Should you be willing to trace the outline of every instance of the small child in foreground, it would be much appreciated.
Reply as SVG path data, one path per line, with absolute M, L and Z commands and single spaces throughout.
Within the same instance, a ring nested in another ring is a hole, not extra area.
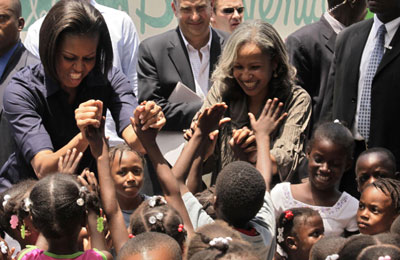
M 175 240 L 169 236 L 165 234 L 156 232 L 145 232 L 134 237 L 124 244 L 119 253 L 116 260 L 143 260 L 148 259 L 177 260 L 181 260 L 182 258 L 181 248 Z
M 280 249 L 284 251 L 280 255 L 283 259 L 294 260 L 309 260 L 310 256 L 310 250 L 315 243 L 323 237 L 324 233 L 324 228 L 322 218 L 318 212 L 309 208 L 293 208 L 284 212 L 279 216 L 277 226 L 277 241 Z

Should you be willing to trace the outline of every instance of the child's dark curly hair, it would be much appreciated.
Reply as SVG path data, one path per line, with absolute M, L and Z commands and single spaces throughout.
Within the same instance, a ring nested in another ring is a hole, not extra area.
M 234 161 L 225 166 L 218 175 L 216 182 L 216 200 L 214 207 L 217 212 L 219 218 L 224 220 L 235 227 L 243 227 L 253 218 L 254 218 L 263 205 L 266 188 L 265 182 L 259 171 L 249 163 L 242 161 Z
M 25 210 L 25 199 L 28 198 L 31 191 L 37 181 L 38 180 L 28 179 L 15 184 L 0 194 L 0 234 L 3 239 L 4 237 L 5 233 L 12 234 L 11 230 L 10 221 L 12 215 L 17 215 L 19 222 L 20 222 L 30 214 Z
M 166 203 L 163 197 L 159 196 L 155 196 L 143 202 L 140 205 L 131 216 L 130 225 L 130 230 L 133 235 L 137 235 L 146 232 L 157 232 L 164 233 L 174 238 L 183 249 L 186 238 L 186 231 L 184 228 L 182 219 L 178 212 L 171 206 Z
M 215 212 L 214 205 L 215 185 L 214 185 L 209 188 L 206 189 L 201 192 L 196 193 L 195 196 L 199 202 L 203 207 L 203 211 L 204 209 L 206 212 L 211 218 L 216 219 L 217 217 Z
M 394 206 L 397 213 L 400 214 L 400 181 L 395 179 L 387 178 L 381 178 L 372 183 L 367 186 L 368 187 L 372 185 L 373 186 L 377 189 L 381 190 L 385 195 L 390 196 L 392 201 L 392 205 Z
M 339 251 L 346 241 L 346 238 L 338 236 L 339 237 L 324 237 L 319 240 L 315 243 L 311 249 L 310 254 L 310 260 L 324 260 L 330 255 L 338 254 Z
M 250 245 L 242 239 L 239 233 L 228 226 L 228 224 L 221 220 L 217 220 L 214 223 L 205 225 L 199 228 L 189 242 L 186 259 L 236 259 L 239 257 L 241 259 L 258 259 L 254 254 Z
M 382 245 L 377 245 L 369 246 L 363 249 L 356 259 L 357 260 L 374 260 L 381 259 L 400 260 L 400 248 L 397 247 L 393 245 L 384 244 Z
M 79 231 L 78 227 L 85 223 L 86 213 L 89 209 L 100 214 L 100 201 L 97 193 L 88 191 L 86 187 L 80 185 L 74 176 L 57 173 L 48 176 L 38 181 L 30 193 L 30 199 L 32 203 L 30 210 L 34 226 L 47 238 L 53 239 L 62 237 L 66 234 L 70 234 L 75 230 Z
M 296 229 L 299 225 L 304 223 L 309 218 L 313 216 L 320 216 L 319 212 L 310 208 L 304 207 L 299 208 L 293 208 L 285 211 L 281 213 L 278 219 L 277 224 L 277 242 L 282 248 L 282 249 L 286 251 L 288 249 L 286 245 L 285 240 L 288 236 L 297 236 Z

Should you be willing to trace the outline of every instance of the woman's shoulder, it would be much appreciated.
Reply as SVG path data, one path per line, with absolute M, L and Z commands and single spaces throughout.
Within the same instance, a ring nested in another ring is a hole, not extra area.
M 311 102 L 311 98 L 307 91 L 300 86 L 298 85 L 293 85 L 291 89 L 291 99 L 294 100 L 304 100 L 310 102 Z
M 271 193 L 271 197 L 273 201 L 277 200 L 281 200 L 286 198 L 290 198 L 292 197 L 290 189 L 290 182 L 281 182 L 283 183 L 276 184 L 270 193 Z
M 17 92 L 23 89 L 35 89 L 37 88 L 43 90 L 45 85 L 45 76 L 44 69 L 41 63 L 33 65 L 29 65 L 25 67 L 16 73 L 14 75 L 6 88 L 6 92 Z

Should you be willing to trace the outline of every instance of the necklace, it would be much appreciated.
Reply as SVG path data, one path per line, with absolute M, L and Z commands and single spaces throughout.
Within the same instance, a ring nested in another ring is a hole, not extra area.
M 341 6 L 347 3 L 347 0 L 344 0 L 344 1 L 340 3 L 329 9 L 328 10 L 329 13 L 333 12 L 335 10 Z

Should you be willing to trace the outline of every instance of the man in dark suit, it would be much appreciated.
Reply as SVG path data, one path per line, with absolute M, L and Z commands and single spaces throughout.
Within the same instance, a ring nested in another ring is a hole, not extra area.
M 173 10 L 178 20 L 178 27 L 165 33 L 144 40 L 139 47 L 138 70 L 138 90 L 139 102 L 146 100 L 155 100 L 162 108 L 167 120 L 166 126 L 162 129 L 179 131 L 190 126 L 191 121 L 196 112 L 200 109 L 202 102 L 184 102 L 172 103 L 167 100 L 178 82 L 181 82 L 200 96 L 205 97 L 210 86 L 209 80 L 221 51 L 221 47 L 224 43 L 227 34 L 210 28 L 209 24 L 212 10 L 211 7 L 211 0 L 174 0 L 171 4 Z
M 313 129 L 313 124 L 317 122 L 320 113 L 323 96 L 321 96 L 325 88 L 334 51 L 336 36 L 343 29 L 351 25 L 364 19 L 367 12 L 365 0 L 354 0 L 342 2 L 343 0 L 327 0 L 329 9 L 324 13 L 319 21 L 305 26 L 292 33 L 286 40 L 286 44 L 288 51 L 290 61 L 297 71 L 297 83 L 307 91 L 312 98 L 313 111 L 310 129 Z
M 333 61 L 322 112 L 323 117 L 331 115 L 331 119 L 338 119 L 344 122 L 350 127 L 357 142 L 357 147 L 355 157 L 366 148 L 377 147 L 384 147 L 392 151 L 396 158 L 398 168 L 400 164 L 400 121 L 396 116 L 400 109 L 400 90 L 399 86 L 400 78 L 400 7 L 397 0 L 368 0 L 368 6 L 371 12 L 375 13 L 374 18 L 356 24 L 341 32 L 337 39 Z M 343 182 L 345 190 L 353 191 L 356 187 L 354 175 L 343 176 L 348 177 L 348 181 Z
M 4 90 L 15 73 L 26 65 L 39 62 L 35 57 L 26 50 L 20 40 L 20 32 L 24 26 L 24 20 L 21 16 L 21 5 L 19 0 L 0 0 L 0 142 L 1 146 L 0 151 L 0 168 L 5 162 L 14 150 L 15 145 L 9 128 L 8 123 L 3 114 L 3 96 Z

